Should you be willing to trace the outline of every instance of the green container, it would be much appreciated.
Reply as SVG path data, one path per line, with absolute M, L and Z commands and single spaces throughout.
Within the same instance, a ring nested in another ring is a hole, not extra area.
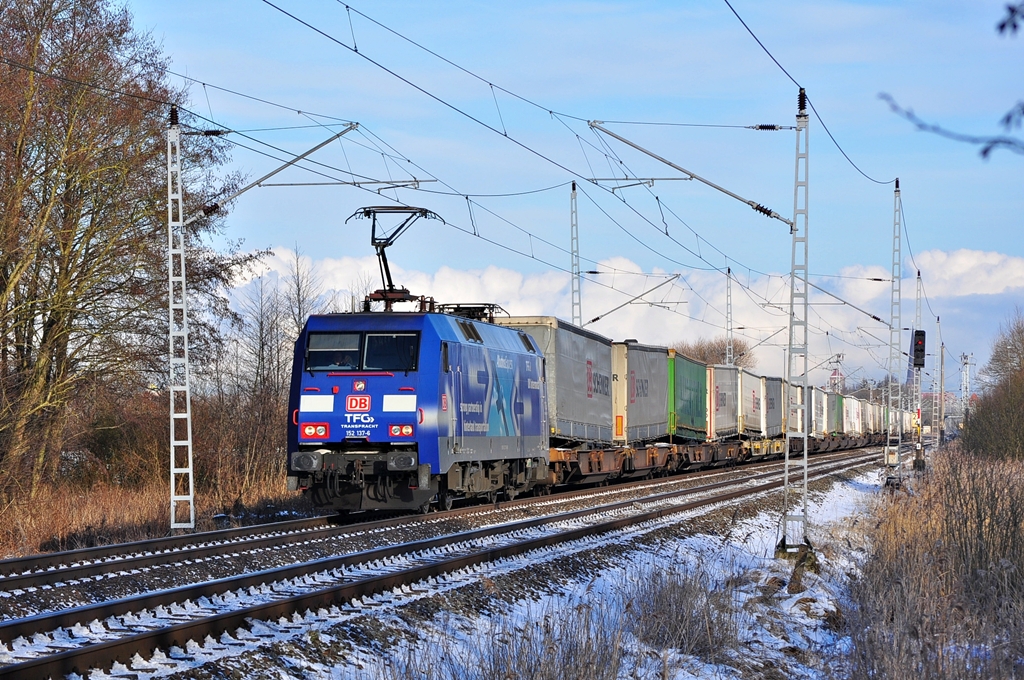
M 707 432 L 707 366 L 702 363 L 672 352 L 669 361 L 669 382 L 675 388 L 669 391 L 670 403 L 668 403 L 670 430 L 678 437 L 694 441 L 705 441 Z

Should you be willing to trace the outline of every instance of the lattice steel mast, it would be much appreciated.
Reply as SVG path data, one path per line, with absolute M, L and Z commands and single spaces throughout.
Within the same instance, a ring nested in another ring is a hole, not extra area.
M 182 200 L 180 155 L 180 128 L 177 107 L 172 106 L 168 133 L 167 172 L 168 206 L 168 282 L 169 304 L 169 335 L 170 469 L 170 525 L 172 529 L 195 528 L 195 517 L 192 431 L 188 352 L 188 323 L 185 260 L 185 228 Z
M 731 367 L 734 363 L 733 325 L 732 287 L 731 284 L 731 268 L 727 268 L 727 285 L 726 294 L 727 298 L 726 305 L 726 347 L 725 364 Z
M 891 273 L 890 326 L 888 373 L 887 380 L 888 400 L 886 419 L 886 444 L 884 454 L 884 459 L 887 470 L 886 485 L 897 485 L 901 482 L 900 445 L 902 434 L 902 419 L 900 415 L 902 391 L 899 373 L 902 354 L 900 348 L 901 322 L 901 276 L 902 272 L 901 249 L 902 226 L 901 219 L 901 201 L 898 177 L 895 182 L 894 197 L 893 239 Z
M 578 222 L 577 211 L 577 192 L 575 180 L 573 181 L 571 191 L 571 268 L 572 282 L 571 286 L 572 304 L 572 321 L 575 326 L 579 327 L 582 323 L 581 300 L 581 275 L 579 257 Z
M 939 351 L 935 351 L 933 361 L 932 390 L 933 397 L 932 402 L 932 412 L 930 420 L 931 426 L 931 435 L 933 442 L 933 446 L 937 449 L 941 444 L 941 424 L 940 403 L 944 398 L 940 377 L 942 369 L 941 363 L 942 359 L 941 347 Z M 941 337 L 940 322 L 939 316 L 936 316 L 936 331 L 934 343 L 939 345 L 939 338 Z
M 787 388 L 796 398 L 787 395 L 785 400 L 790 418 L 795 414 L 798 425 L 795 431 L 787 425 L 784 476 L 783 532 L 777 552 L 794 553 L 798 551 L 800 542 L 809 545 L 807 537 L 808 429 L 808 294 L 808 151 L 809 137 L 806 92 L 801 87 L 798 97 L 794 198 L 794 214 L 791 226 L 792 243 L 789 334 L 786 372 Z
M 913 369 L 913 398 L 914 402 L 913 409 L 915 420 L 914 443 L 914 470 L 924 470 L 923 430 L 922 385 L 922 368 L 915 365 Z M 922 311 L 923 284 L 920 270 L 918 270 L 916 281 L 916 305 L 914 331 L 923 330 Z
M 961 354 L 960 358 L 961 362 L 961 397 L 962 427 L 966 427 L 970 403 L 970 367 L 973 361 L 973 354 Z
M 942 446 L 945 440 L 945 409 L 946 405 L 945 394 L 945 347 L 944 342 L 940 342 L 940 392 L 942 395 L 942 400 L 940 404 L 939 420 L 940 424 L 939 435 L 939 445 Z
M 203 207 L 200 212 L 186 220 L 183 213 L 180 143 L 182 134 L 180 129 L 178 107 L 171 105 L 167 140 L 168 240 L 168 319 L 170 434 L 170 529 L 195 529 L 195 503 L 193 465 L 193 449 L 189 367 L 188 319 L 185 256 L 185 228 L 197 219 L 212 214 L 237 197 L 349 132 L 357 128 L 359 123 L 350 123 L 338 133 L 304 153 L 296 156 L 276 169 L 219 201 Z M 199 134 L 211 136 L 226 134 L 228 130 L 211 130 L 188 134 Z M 187 507 L 189 520 L 183 519 Z

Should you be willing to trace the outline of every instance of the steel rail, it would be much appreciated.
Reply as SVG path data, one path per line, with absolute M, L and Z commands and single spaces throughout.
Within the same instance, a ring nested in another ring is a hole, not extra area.
M 369 577 L 307 593 L 169 626 L 1 667 L 0 675 L 11 680 L 45 677 L 62 677 L 71 673 L 87 674 L 89 668 L 106 667 L 115 662 L 129 663 L 135 655 L 150 654 L 155 648 L 184 647 L 189 639 L 205 639 L 240 627 L 250 618 L 265 620 L 288 616 L 296 612 L 321 608 L 466 567 L 597 534 L 605 533 L 631 525 L 781 487 L 782 479 L 671 506 L 498 547 L 486 548 L 464 555 L 379 576 Z M 509 534 L 525 529 L 638 505 L 647 505 L 680 496 L 748 483 L 753 479 L 779 475 L 773 472 L 742 480 L 723 481 L 704 486 L 664 493 L 640 500 L 633 500 L 413 542 L 246 575 L 168 591 L 18 620 L 0 625 L 0 639 L 29 635 L 71 625 L 181 601 L 181 596 L 186 593 L 192 599 L 277 580 L 379 560 L 398 555 L 435 549 L 450 544 L 501 534 Z M 878 453 L 856 456 L 850 461 L 819 461 L 814 478 L 861 465 L 878 457 Z
M 244 549 L 249 551 L 321 539 L 349 531 L 368 531 L 424 521 L 423 515 L 401 515 L 367 521 L 344 524 L 337 516 L 310 518 L 168 537 L 18 558 L 0 561 L 0 589 L 7 591 L 44 586 L 116 572 L 139 569 L 187 560 L 199 560 Z M 479 513 L 482 506 L 475 505 L 444 512 L 444 519 Z M 559 498 L 568 500 L 583 495 L 594 494 L 594 488 L 585 488 L 559 494 Z M 509 508 L 532 504 L 537 500 L 529 497 L 501 503 L 502 507 Z M 640 479 L 617 485 L 616 489 L 626 490 L 649 484 L 650 480 Z M 691 472 L 689 476 L 693 478 L 722 472 L 725 468 L 714 467 Z M 774 459 L 747 464 L 752 469 L 777 463 Z
M 113 544 L 0 560 L 0 587 L 4 587 L 8 578 L 34 572 L 53 571 L 77 562 L 96 561 L 106 558 L 137 554 L 164 552 L 180 546 L 187 546 L 200 541 L 227 541 L 247 536 L 271 532 L 294 532 L 331 523 L 333 517 L 321 516 L 263 524 L 149 539 L 133 542 Z

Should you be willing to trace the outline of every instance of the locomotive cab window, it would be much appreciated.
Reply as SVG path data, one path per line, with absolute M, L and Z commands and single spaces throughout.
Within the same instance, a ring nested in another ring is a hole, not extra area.
M 324 333 L 310 332 L 308 338 L 306 357 L 306 371 L 326 370 L 335 371 L 358 370 L 360 366 L 360 333 Z
M 416 370 L 417 366 L 419 343 L 419 335 L 414 333 L 383 334 L 367 333 L 365 340 L 364 360 L 363 365 L 364 370 L 400 371 L 407 372 Z

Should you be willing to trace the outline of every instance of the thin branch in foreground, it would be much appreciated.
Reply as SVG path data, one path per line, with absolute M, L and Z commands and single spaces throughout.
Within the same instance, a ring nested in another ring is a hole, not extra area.
M 910 109 L 905 109 L 898 104 L 890 94 L 880 93 L 879 98 L 887 102 L 892 111 L 912 123 L 917 129 L 935 134 L 953 140 L 982 146 L 980 154 L 983 158 L 987 158 L 992 151 L 998 149 L 1003 149 L 1024 155 L 1024 140 L 1008 136 L 977 136 L 954 132 L 922 120 Z

